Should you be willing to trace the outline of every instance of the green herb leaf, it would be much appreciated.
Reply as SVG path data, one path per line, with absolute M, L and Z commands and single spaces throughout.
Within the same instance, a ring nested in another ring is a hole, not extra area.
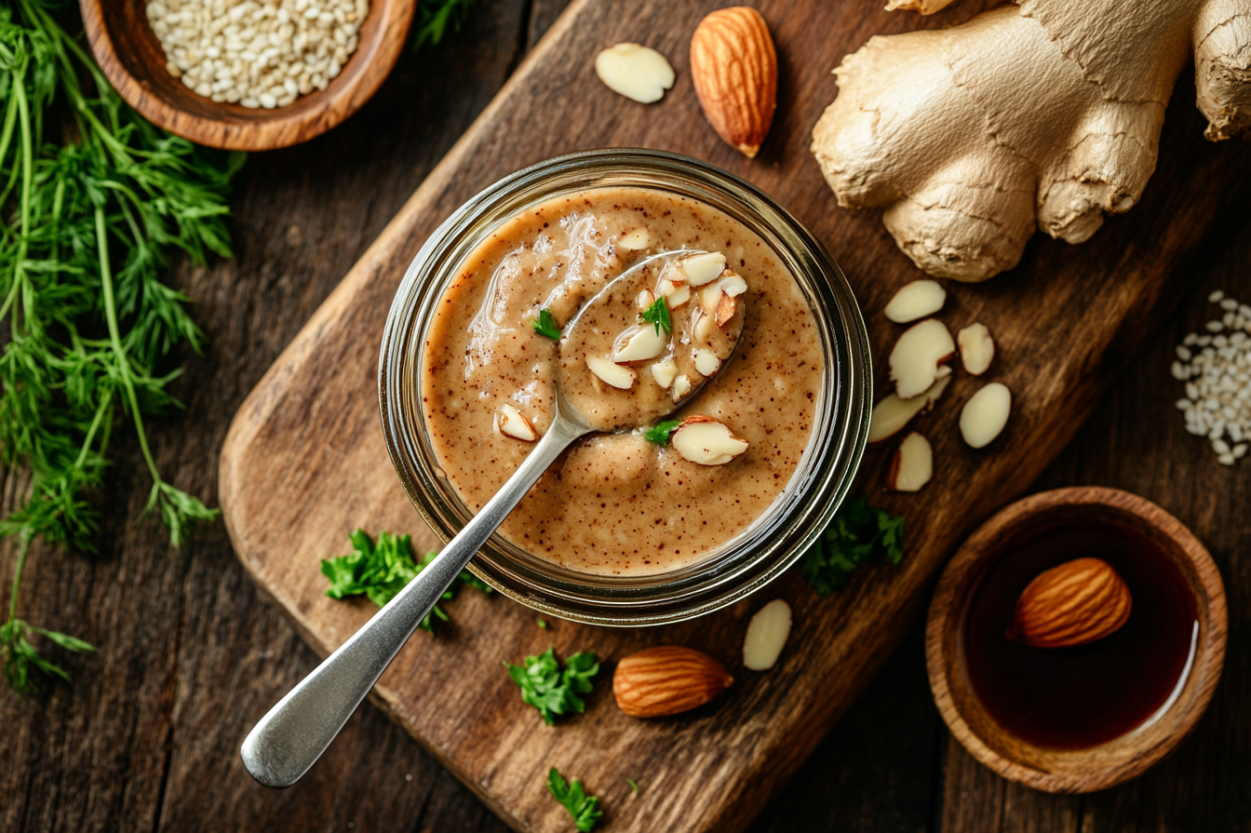
M 668 420 L 659 423 L 643 432 L 644 439 L 648 441 L 663 446 L 668 446 L 671 436 L 682 423 L 677 420 Z
M 631 779 L 626 779 L 626 782 L 633 791 L 634 792 L 641 795 L 641 789 L 635 781 Z
M 385 532 L 380 533 L 376 546 L 364 530 L 358 529 L 349 538 L 354 550 L 351 554 L 321 561 L 321 572 L 332 582 L 325 595 L 338 599 L 364 594 L 376 605 L 381 608 L 403 589 L 418 573 L 432 562 L 438 553 L 429 551 L 419 560 L 414 557 L 410 535 L 395 535 Z M 467 571 L 462 571 L 441 598 L 445 601 L 452 600 L 460 586 L 469 586 L 486 593 L 492 592 L 491 587 Z M 434 635 L 434 620 L 449 621 L 449 616 L 437 603 L 419 626 Z
M 538 709 L 545 722 L 554 726 L 557 717 L 573 712 L 584 713 L 585 703 L 579 695 L 589 693 L 593 687 L 592 680 L 599 670 L 599 665 L 594 654 L 590 652 L 579 652 L 569 657 L 562 672 L 553 648 L 549 648 L 545 653 L 537 656 L 527 656 L 521 666 L 503 663 L 513 681 L 519 686 L 524 702 Z
M 597 824 L 602 816 L 602 812 L 599 808 L 599 797 L 587 796 L 581 781 L 575 778 L 570 785 L 554 766 L 549 770 L 548 789 L 556 800 L 567 810 L 574 821 L 576 829 L 582 833 L 589 833 Z
M 541 629 L 548 629 L 548 623 L 542 618 L 537 618 L 536 621 L 537 626 Z
M 640 315 L 640 323 L 652 323 L 655 329 L 655 334 L 659 335 L 662 327 L 667 334 L 672 332 L 670 312 L 666 296 L 660 295 L 651 306 Z
M 550 309 L 545 308 L 540 311 L 538 318 L 533 323 L 533 328 L 535 332 L 550 339 L 558 341 L 561 337 L 561 331 L 555 324 Z
M 4 342 L 0 360 L 0 463 L 29 472 L 29 490 L 18 498 L 18 508 L 0 521 L 0 534 L 22 540 L 1 645 L 9 683 L 18 691 L 30 691 L 33 671 L 68 679 L 64 670 L 42 658 L 26 637 L 37 633 L 71 650 L 84 650 L 81 640 L 30 626 L 17 618 L 21 568 L 32 540 L 92 552 L 100 513 L 85 495 L 103 490 L 109 443 L 116 428 L 130 423 L 153 485 L 144 516 L 157 515 L 175 547 L 186 540 L 194 523 L 216 519 L 218 512 L 163 479 L 148 443 L 146 420 L 181 406 L 168 390 L 180 372 L 166 368 L 169 355 L 183 344 L 199 352 L 204 337 L 186 310 L 190 298 L 159 279 L 170 257 L 183 252 L 193 264 L 204 265 L 210 254 L 231 255 L 225 221 L 228 184 L 245 157 L 202 149 L 145 121 L 119 97 L 78 37 L 63 27 L 61 19 L 78 21 L 65 2 L 10 0 L 0 5 L 0 317 Z
M 417 20 L 413 42 L 414 52 L 426 45 L 436 46 L 441 42 L 449 26 L 455 31 L 459 32 L 467 17 L 474 0 L 419 0 L 417 11 Z
M 870 507 L 865 496 L 844 503 L 817 543 L 801 559 L 801 571 L 819 595 L 827 596 L 846 587 L 854 570 L 861 564 L 885 561 L 898 565 L 902 559 L 904 543 L 904 518 L 892 516 L 887 512 Z

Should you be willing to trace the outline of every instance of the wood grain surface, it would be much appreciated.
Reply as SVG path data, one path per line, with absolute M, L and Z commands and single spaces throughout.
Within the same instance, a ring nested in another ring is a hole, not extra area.
M 165 52 L 144 15 L 146 0 L 79 0 L 86 37 L 92 52 L 109 81 L 132 107 L 154 124 L 203 145 L 234 150 L 258 151 L 282 148 L 308 141 L 341 123 L 370 99 L 391 71 L 405 45 L 417 0 L 371 0 L 371 10 L 360 28 L 358 48 L 326 88 L 300 97 L 290 106 L 272 109 L 245 107 L 200 96 L 168 72 Z
M 67 555 L 37 546 L 27 566 L 20 613 L 28 621 L 83 636 L 101 649 L 84 657 L 45 647 L 77 680 L 23 701 L 0 690 L 0 831 L 170 830 L 415 831 L 502 833 L 507 828 L 398 726 L 370 707 L 360 709 L 318 767 L 295 788 L 278 792 L 259 787 L 243 771 L 236 750 L 248 726 L 316 664 L 317 656 L 245 577 L 221 525 L 206 527 L 184 550 L 171 549 L 157 523 L 136 523 L 150 487 L 136 442 L 119 430 L 108 490 L 98 498 L 107 516 L 98 556 Z M 1171 289 L 1185 300 L 1161 326 L 1140 329 L 1145 346 L 1033 489 L 1087 483 L 1127 488 L 1159 503 L 1199 534 L 1221 568 L 1229 597 L 1231 634 L 1226 670 L 1209 712 L 1179 751 L 1144 776 L 1111 790 L 1089 796 L 1052 796 L 1007 782 L 974 761 L 946 732 L 930 697 L 918 621 L 866 690 L 750 828 L 755 833 L 841 832 L 1052 833 L 1251 830 L 1251 572 L 1244 554 L 1251 548 L 1251 483 L 1244 468 L 1219 467 L 1206 443 L 1188 435 L 1172 403 L 1181 389 L 1167 374 L 1173 345 L 1213 315 L 1205 296 L 1215 287 L 1251 301 L 1251 189 L 1234 182 L 1224 227 L 1208 234 L 1188 265 L 1175 271 Z M 175 483 L 207 498 L 216 488 L 216 460 L 229 422 L 246 395 L 493 94 L 564 5 L 560 0 L 480 0 L 466 29 L 433 51 L 405 55 L 373 101 L 339 128 L 300 147 L 252 157 L 237 184 L 232 223 L 237 258 L 199 269 L 178 265 L 171 280 L 196 298 L 195 314 L 210 336 L 205 356 L 173 356 L 188 367 L 179 389 L 188 411 L 155 422 L 151 430 L 158 463 Z M 1191 135 L 1171 133 L 1165 145 L 1168 160 L 1214 151 Z M 1169 120 L 1189 115 L 1194 92 L 1183 77 Z M 14 549 L 0 544 L 0 587 L 12 580 Z M 26 483 L 11 471 L 4 481 L 5 507 Z M 492 615 L 512 603 L 493 598 Z M 1185 210 L 1170 221 L 1188 223 Z
M 866 456 L 862 479 L 874 502 L 908 518 L 908 556 L 901 568 L 866 571 L 845 594 L 819 600 L 794 572 L 754 600 L 696 622 L 645 631 L 602 630 L 564 624 L 541 632 L 528 611 L 468 593 L 454 603 L 458 625 L 446 638 L 412 640 L 379 682 L 374 699 L 512 826 L 523 831 L 563 831 L 569 820 L 542 787 L 550 765 L 581 778 L 614 807 L 614 830 L 737 831 L 762 808 L 781 779 L 796 769 L 906 631 L 934 574 L 965 532 L 1030 483 L 1065 444 L 1181 287 L 1167 278 L 1186 266 L 1221 209 L 1239 196 L 1251 169 L 1240 145 L 1204 145 L 1198 114 L 1174 102 L 1153 187 L 1130 216 L 1115 219 L 1084 247 L 1037 240 L 1020 268 L 982 286 L 956 286 L 942 317 L 955 329 L 980 319 L 997 337 L 994 377 L 1014 390 L 1014 414 L 1007 433 L 989 450 L 975 453 L 959 441 L 955 415 L 980 382 L 959 377 L 934 413 L 920 421 L 940 461 L 934 480 L 919 498 L 882 495 L 878 486 L 889 447 Z M 634 3 L 626 16 L 618 4 L 580 1 L 572 5 L 486 111 L 347 276 L 245 402 L 222 451 L 220 492 L 233 542 L 246 569 L 320 654 L 334 649 L 371 615 L 368 603 L 345 604 L 326 599 L 316 560 L 340 553 L 352 528 L 414 530 L 421 546 L 437 546 L 384 468 L 385 453 L 374 399 L 377 343 L 392 296 L 405 267 L 432 229 L 472 193 L 524 165 L 563 152 L 593 146 L 652 145 L 708 159 L 752 180 L 797 214 L 840 260 L 866 312 L 876 356 L 885 356 L 898 332 L 880 312 L 896 288 L 919 275 L 881 228 L 877 215 L 839 211 L 807 152 L 811 126 L 835 92 L 826 70 L 876 32 L 950 24 L 956 17 L 881 16 L 875 9 L 814 3 L 760 3 L 784 58 L 778 119 L 758 158 L 748 162 L 706 130 L 685 69 L 688 34 L 714 3 Z M 613 709 L 604 686 L 591 697 L 588 712 L 555 729 L 541 724 L 498 665 L 555 646 L 559 654 L 590 649 L 609 662 L 641 647 L 670 642 L 694 647 L 730 662 L 738 656 L 747 617 L 773 596 L 787 599 L 797 620 L 783 661 L 765 676 L 743 672 L 733 693 L 715 706 L 678 719 L 640 723 Z M 596 51 L 618 41 L 643 41 L 672 57 L 680 79 L 662 103 L 645 108 L 607 92 L 589 69 Z M 626 783 L 631 778 L 644 784 L 646 800 L 632 800 Z

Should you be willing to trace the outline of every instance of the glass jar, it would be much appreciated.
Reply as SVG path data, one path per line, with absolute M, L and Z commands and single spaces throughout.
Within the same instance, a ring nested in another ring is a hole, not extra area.
M 825 362 L 810 442 L 784 492 L 752 526 L 696 562 L 650 576 L 606 577 L 573 571 L 528 553 L 496 534 L 470 564 L 468 569 L 504 594 L 545 614 L 592 624 L 625 626 L 656 625 L 695 617 L 729 605 L 762 587 L 789 567 L 816 541 L 846 495 L 865 447 L 871 407 L 871 362 L 865 326 L 847 281 L 827 251 L 797 220 L 751 184 L 698 160 L 656 150 L 608 149 L 576 153 L 541 162 L 501 180 L 467 201 L 432 234 L 411 264 L 397 292 L 385 328 L 379 367 L 380 409 L 388 452 L 411 501 L 440 538 L 449 541 L 472 515 L 440 469 L 431 446 L 420 403 L 424 339 L 435 306 L 470 253 L 507 220 L 530 207 L 562 195 L 602 187 L 638 187 L 664 191 L 702 202 L 734 217 L 762 238 L 789 269 L 813 312 Z

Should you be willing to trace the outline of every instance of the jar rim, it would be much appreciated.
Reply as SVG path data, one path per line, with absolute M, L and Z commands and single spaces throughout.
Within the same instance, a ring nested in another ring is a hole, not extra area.
M 426 436 L 419 394 L 423 337 L 434 307 L 467 257 L 487 235 L 528 206 L 568 193 L 608 187 L 639 187 L 665 191 L 700 201 L 733 217 L 762 238 L 793 275 L 815 319 L 824 362 L 820 395 L 808 444 L 786 489 L 750 527 L 703 558 L 667 572 L 644 576 L 607 577 L 570 570 L 527 553 L 496 533 L 474 558 L 467 569 L 506 595 L 545 614 L 590 624 L 628 626 L 660 624 L 693 618 L 734 603 L 777 577 L 815 543 L 847 494 L 866 444 L 872 398 L 871 362 L 866 329 L 851 289 L 831 255 L 801 223 L 755 186 L 706 162 L 666 151 L 615 148 L 577 152 L 540 162 L 502 179 L 470 198 L 436 229 L 414 257 L 398 289 L 384 328 L 378 374 L 380 413 L 388 453 L 410 499 L 437 536 L 448 542 L 471 515 L 439 470 Z

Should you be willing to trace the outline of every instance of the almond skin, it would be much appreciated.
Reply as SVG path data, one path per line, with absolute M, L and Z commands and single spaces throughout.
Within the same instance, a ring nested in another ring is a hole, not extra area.
M 778 68 L 776 52 L 766 22 L 756 10 L 748 7 L 732 7 L 713 12 L 703 19 L 693 35 L 690 49 L 691 75 L 702 108 L 709 122 L 721 138 L 749 158 L 755 157 L 769 130 L 776 107 Z
M 673 715 L 699 707 L 721 695 L 734 681 L 720 661 L 696 650 L 677 646 L 660 646 L 643 650 L 627 656 L 618 663 L 613 680 L 613 692 L 619 708 L 628 715 L 645 718 Z
M 1132 605 L 1131 593 L 1123 580 L 1109 564 L 1096 558 L 1079 558 L 1042 572 L 1025 589 L 1017 602 L 1013 624 L 1008 633 L 1008 637 L 1033 647 L 1048 648 L 1070 647 L 1089 643 L 1107 637 L 1123 626 L 1130 616 Z

